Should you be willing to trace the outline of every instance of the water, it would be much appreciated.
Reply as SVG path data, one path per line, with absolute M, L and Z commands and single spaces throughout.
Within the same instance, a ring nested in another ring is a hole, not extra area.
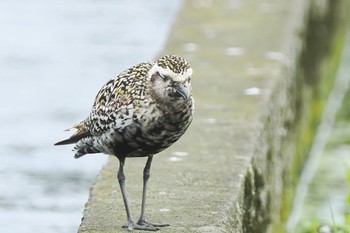
M 136 63 L 153 59 L 163 46 L 172 21 L 181 5 L 181 1 L 144 0 L 122 1 L 103 0 L 99 1 L 35 0 L 30 1 L 20 0 L 7 1 L 1 0 L 0 5 L 0 121 L 0 232 L 12 233 L 17 232 L 35 233 L 46 232 L 60 233 L 76 232 L 80 222 L 84 205 L 87 200 L 90 186 L 108 157 L 101 154 L 86 156 L 78 160 L 73 160 L 72 146 L 53 147 L 53 143 L 70 136 L 71 132 L 67 133 L 62 131 L 87 117 L 96 93 L 104 83 L 126 68 Z

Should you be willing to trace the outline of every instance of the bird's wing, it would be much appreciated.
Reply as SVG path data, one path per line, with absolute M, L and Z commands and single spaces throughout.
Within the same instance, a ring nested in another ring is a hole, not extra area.
M 117 121 L 125 121 L 133 117 L 130 114 L 129 110 L 133 110 L 134 106 L 134 101 L 131 89 L 132 90 L 139 88 L 131 81 L 132 77 L 128 76 L 129 77 L 119 77 L 109 82 L 99 91 L 97 95 L 93 106 L 90 115 L 84 123 L 84 127 L 93 135 L 99 135 L 106 132 L 112 128 L 116 128 Z
M 69 138 L 54 144 L 59 145 L 74 143 L 85 137 L 101 135 L 110 129 L 115 128 L 119 121 L 125 121 L 126 123 L 130 123 L 130 119 L 133 115 L 129 113 L 134 109 L 137 99 L 143 98 L 145 83 L 145 77 L 149 69 L 152 67 L 153 63 L 142 63 L 124 71 L 115 78 L 107 82 L 100 90 L 97 94 L 90 114 L 88 118 L 70 128 L 71 129 L 77 129 L 76 133 Z M 124 124 L 125 127 L 128 124 Z
M 65 131 L 69 131 L 73 129 L 77 130 L 72 136 L 65 140 L 55 143 L 55 145 L 62 145 L 75 143 L 84 138 L 91 136 L 95 136 L 100 135 L 108 130 L 109 128 L 113 127 L 113 124 L 116 120 L 116 116 L 119 111 L 126 105 L 130 102 L 129 94 L 125 92 L 121 88 L 126 81 L 122 79 L 117 77 L 116 79 L 113 79 L 106 83 L 98 93 L 96 97 L 90 114 L 88 118 L 77 124 L 65 130 Z

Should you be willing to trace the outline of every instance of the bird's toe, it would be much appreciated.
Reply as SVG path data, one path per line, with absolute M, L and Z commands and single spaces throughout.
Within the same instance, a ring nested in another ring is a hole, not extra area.
M 135 230 L 152 231 L 157 231 L 160 229 L 157 227 L 168 226 L 170 225 L 168 224 L 152 224 L 144 221 L 140 221 L 135 224 L 136 223 L 130 223 L 121 227 L 126 228 L 128 228 L 130 231 Z
M 144 226 L 149 226 L 157 228 L 158 227 L 165 227 L 170 226 L 170 224 L 166 224 L 152 223 L 142 220 L 139 220 L 137 223 L 137 225 Z

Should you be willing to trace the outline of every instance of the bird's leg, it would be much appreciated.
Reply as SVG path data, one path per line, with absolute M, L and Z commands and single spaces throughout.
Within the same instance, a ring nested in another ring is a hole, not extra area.
M 147 187 L 147 183 L 150 176 L 150 171 L 152 160 L 153 160 L 153 156 L 149 156 L 147 160 L 146 164 L 144 168 L 143 175 L 143 188 L 142 199 L 141 210 L 141 214 L 139 219 L 138 222 L 143 222 L 145 221 L 145 217 L 144 215 L 146 199 Z
M 169 224 L 157 224 L 149 223 L 145 221 L 145 206 L 146 202 L 147 186 L 148 180 L 150 176 L 150 174 L 151 164 L 153 159 L 153 155 L 148 157 L 146 164 L 144 168 L 143 175 L 143 192 L 142 197 L 141 212 L 140 217 L 137 223 L 137 225 L 141 226 L 154 228 L 157 230 L 159 229 L 156 227 L 162 227 L 169 226 Z
M 123 169 L 124 167 L 125 159 L 121 159 L 120 162 L 118 173 L 118 175 L 117 175 L 122 194 L 125 207 L 127 216 L 128 224 L 123 226 L 123 228 L 127 228 L 130 230 L 138 230 L 155 231 L 160 230 L 151 224 L 141 224 L 137 223 L 135 224 L 132 217 L 128 201 L 126 193 L 125 184 L 125 177 Z
M 131 213 L 129 206 L 128 200 L 126 195 L 125 182 L 125 177 L 123 169 L 124 167 L 125 159 L 126 158 L 118 160 L 120 161 L 119 167 L 118 174 L 117 173 L 118 180 L 122 194 L 123 199 L 127 216 L 128 224 L 129 225 L 125 226 L 129 228 L 129 230 L 132 230 L 134 225 L 135 225 L 132 218 Z

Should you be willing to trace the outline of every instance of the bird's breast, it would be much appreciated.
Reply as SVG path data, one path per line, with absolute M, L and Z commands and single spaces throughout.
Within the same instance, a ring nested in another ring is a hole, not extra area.
M 134 110 L 132 118 L 128 118 L 129 124 L 125 125 L 122 127 L 117 127 L 110 133 L 106 142 L 108 142 L 108 147 L 113 147 L 110 149 L 116 153 L 114 154 L 124 154 L 121 156 L 132 157 L 140 157 L 158 153 L 171 145 L 182 136 L 192 121 L 192 109 L 182 109 L 178 111 L 162 111 L 154 105 L 151 105 L 146 108 L 139 108 Z

